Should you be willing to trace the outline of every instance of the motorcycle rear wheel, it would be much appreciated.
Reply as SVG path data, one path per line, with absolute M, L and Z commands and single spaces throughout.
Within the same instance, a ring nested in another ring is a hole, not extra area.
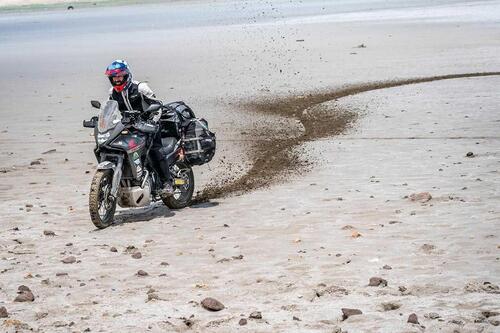
M 103 229 L 112 224 L 116 207 L 116 200 L 113 200 L 110 195 L 113 175 L 112 170 L 97 170 L 92 181 L 89 196 L 89 206 L 90 216 L 93 223 L 98 229 Z
M 162 197 L 162 200 L 165 205 L 171 209 L 181 209 L 187 207 L 191 202 L 194 191 L 195 182 L 194 181 L 194 175 L 191 167 L 184 165 L 178 165 L 180 170 L 176 177 L 181 179 L 185 181 L 185 184 L 181 185 L 174 185 L 174 194 L 166 197 Z

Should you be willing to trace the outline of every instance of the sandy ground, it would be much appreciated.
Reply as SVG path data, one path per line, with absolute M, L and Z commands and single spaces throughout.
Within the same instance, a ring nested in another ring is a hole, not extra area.
M 315 106 L 306 112 L 349 110 L 358 114 L 357 122 L 341 136 L 302 143 L 297 148 L 303 159 L 315 162 L 310 170 L 284 176 L 286 181 L 242 195 L 219 199 L 178 211 L 171 211 L 161 205 L 118 212 L 115 226 L 95 231 L 88 216 L 88 191 L 95 164 L 89 130 L 81 129 L 81 120 L 92 114 L 88 100 L 106 97 L 107 83 L 101 72 L 113 58 L 126 57 L 138 79 L 145 80 L 166 100 L 184 99 L 209 121 L 219 137 L 220 149 L 212 164 L 195 169 L 199 190 L 216 180 L 242 176 L 252 165 L 256 137 L 273 139 L 285 129 L 294 137 L 304 127 L 292 117 L 248 110 L 247 105 L 265 99 L 275 102 L 290 96 L 308 98 L 352 84 L 386 80 L 463 73 L 499 71 L 498 20 L 492 15 L 500 2 L 462 3 L 455 1 L 422 4 L 369 2 L 358 4 L 322 2 L 299 3 L 255 1 L 208 3 L 200 7 L 182 3 L 118 8 L 112 13 L 89 9 L 62 12 L 0 15 L 0 60 L 3 65 L 1 81 L 0 168 L 0 308 L 4 305 L 9 315 L 0 322 L 1 331 L 80 332 L 490 332 L 499 332 L 499 161 L 500 98 L 496 92 L 500 76 L 445 80 L 365 92 Z M 209 312 L 199 305 L 205 297 L 214 297 L 226 306 L 221 312 Z M 29 286 L 36 298 L 33 302 L 14 302 L 19 285 Z M 425 203 L 410 201 L 408 195 L 428 191 L 433 198 Z M 342 308 L 360 309 L 363 314 L 342 320 Z M 371 277 L 385 278 L 387 286 L 368 286 Z M 406 323 L 411 313 L 417 314 L 419 324 Z M 260 311 L 263 319 L 249 318 L 253 311 Z M 73 256 L 76 262 L 65 264 L 61 260 Z M 127 26 L 115 23 L 129 17 Z M 141 259 L 131 258 L 134 252 L 141 252 Z M 127 43 L 116 37 L 127 35 Z M 136 275 L 142 269 L 148 276 Z

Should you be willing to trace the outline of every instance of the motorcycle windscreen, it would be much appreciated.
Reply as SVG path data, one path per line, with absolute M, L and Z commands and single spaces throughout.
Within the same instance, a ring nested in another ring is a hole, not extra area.
M 98 133 L 104 133 L 113 128 L 122 120 L 122 117 L 117 102 L 113 100 L 108 100 L 105 105 L 100 111 L 98 117 Z

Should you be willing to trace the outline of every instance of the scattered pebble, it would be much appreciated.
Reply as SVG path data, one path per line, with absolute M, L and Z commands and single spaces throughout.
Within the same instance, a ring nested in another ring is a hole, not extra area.
M 374 287 L 378 286 L 382 286 L 384 287 L 388 285 L 387 280 L 384 279 L 379 277 L 371 277 L 369 281 L 369 285 L 367 286 L 374 286 Z
M 256 311 L 252 312 L 249 316 L 249 318 L 254 319 L 262 319 L 262 315 L 260 311 Z
M 192 319 L 193 318 L 180 318 L 182 319 L 184 324 L 188 327 L 189 327 L 193 326 L 194 322 Z M 191 317 L 193 317 L 192 315 Z
M 242 326 L 247 325 L 247 319 L 243 318 L 239 320 L 239 325 Z
M 65 264 L 71 264 L 76 262 L 76 258 L 74 256 L 70 256 L 68 257 L 67 257 L 62 260 L 61 261 Z
M 431 244 L 423 244 L 420 249 L 424 252 L 428 254 L 435 250 L 437 248 L 433 245 Z
M 428 192 L 422 192 L 420 193 L 414 193 L 410 195 L 409 196 L 410 201 L 415 202 L 425 203 L 431 200 L 432 198 L 431 194 Z
M 208 297 L 204 299 L 203 299 L 201 303 L 202 307 L 210 311 L 219 311 L 225 308 L 225 307 L 222 303 L 217 300 L 213 298 Z
M 343 308 L 341 310 L 343 315 L 342 318 L 342 320 L 345 320 L 352 316 L 356 315 L 360 315 L 363 314 L 361 310 L 357 309 Z
M 18 294 L 19 294 L 15 299 L 14 301 L 17 302 L 33 302 L 35 298 L 33 294 L 29 288 L 26 286 L 22 285 L 18 287 Z
M 110 252 L 114 252 L 115 253 L 119 251 L 115 248 L 117 247 L 111 247 L 110 250 Z
M 155 293 L 148 293 L 147 296 L 148 296 L 148 300 L 146 301 L 150 302 L 148 301 L 158 300 L 160 299 L 158 295 Z
M 401 306 L 402 305 L 396 302 L 385 302 L 381 304 L 381 307 L 383 311 L 390 311 L 399 309 Z
M 56 236 L 55 232 L 54 232 L 50 230 L 44 230 L 43 233 L 45 236 Z
M 138 250 L 137 249 L 135 246 L 132 245 L 130 245 L 126 247 L 125 252 L 132 253 L 133 253 Z
M 413 313 L 409 315 L 407 322 L 413 324 L 419 324 L 418 318 L 416 314 L 414 313 Z
M 7 310 L 3 305 L 1 308 L 0 306 L 0 318 L 7 318 L 9 316 Z
M 137 273 L 138 276 L 148 276 L 149 274 L 143 270 L 139 270 Z
M 24 285 L 22 285 L 18 287 L 18 293 L 26 292 L 30 292 L 31 291 L 30 288 Z
M 441 318 L 441 317 L 438 313 L 430 312 L 432 313 L 428 313 L 423 316 L 428 319 L 433 319 L 431 320 L 436 319 Z
M 141 252 L 136 252 L 132 254 L 131 257 L 135 259 L 141 259 L 142 257 L 142 256 Z

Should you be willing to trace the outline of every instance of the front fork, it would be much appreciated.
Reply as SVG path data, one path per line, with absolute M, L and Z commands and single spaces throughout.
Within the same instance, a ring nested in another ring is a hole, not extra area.
M 119 188 L 120 181 L 122 177 L 122 168 L 124 159 L 123 156 L 117 155 L 116 154 L 117 159 L 117 163 L 116 164 L 110 161 L 105 161 L 98 164 L 97 169 L 98 170 L 112 170 L 113 172 L 112 185 L 111 189 L 110 194 L 114 200 L 116 200 Z

